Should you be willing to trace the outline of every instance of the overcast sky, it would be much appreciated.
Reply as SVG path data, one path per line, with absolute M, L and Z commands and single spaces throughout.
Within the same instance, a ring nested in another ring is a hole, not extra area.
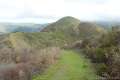
M 87 20 L 91 21 L 98 20 L 116 20 L 120 19 L 120 0 L 0 0 L 0 21 L 3 22 L 7 21 L 8 22 L 38 22 L 42 23 L 55 21 L 56 20 L 62 17 L 67 16 L 72 16 L 77 18 L 81 20 Z

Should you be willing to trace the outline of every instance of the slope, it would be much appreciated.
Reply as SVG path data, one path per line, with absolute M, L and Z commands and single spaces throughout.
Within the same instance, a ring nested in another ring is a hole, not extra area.
M 63 31 L 68 30 L 72 28 L 73 29 L 79 25 L 80 21 L 80 20 L 77 19 L 69 16 L 68 17 L 64 17 L 57 21 L 48 25 L 47 27 L 42 30 L 43 31 L 48 32 L 55 31 L 53 32 L 58 31 Z
M 56 46 L 63 47 L 67 42 L 68 44 L 74 41 L 73 38 L 70 37 L 63 34 L 64 33 L 54 32 L 55 33 L 51 32 L 47 33 L 49 32 L 42 32 L 28 33 L 17 32 L 15 33 L 11 33 L 9 37 L 9 40 L 14 48 L 19 48 L 17 49 L 24 48 L 43 48 L 51 46 Z
M 97 34 L 97 36 L 102 34 L 100 33 L 105 33 L 106 32 L 104 28 L 99 25 L 96 24 L 91 22 L 83 22 L 75 18 L 71 17 L 65 17 L 61 19 L 54 23 L 52 23 L 42 30 L 44 32 L 55 32 L 64 33 L 64 35 L 71 36 L 72 38 L 76 38 L 76 36 L 78 40 L 78 38 L 82 39 L 88 37 L 95 37 Z
M 73 42 L 78 41 L 85 38 L 90 37 L 90 38 L 93 37 L 98 36 L 105 31 L 104 30 L 104 29 L 94 24 L 86 22 L 86 23 L 81 22 L 81 24 L 79 20 L 72 17 L 65 17 L 61 19 L 54 23 L 49 24 L 49 25 L 42 30 L 42 32 L 25 33 L 24 31 L 23 33 L 21 32 L 11 33 L 9 39 L 10 37 L 10 42 L 11 42 L 14 48 L 20 48 L 24 46 L 26 48 L 32 47 L 33 48 L 42 48 L 50 46 L 58 46 L 63 47 L 67 45 L 68 46 L 72 44 Z
M 90 22 L 81 22 L 78 27 L 77 30 L 78 28 L 78 35 L 83 38 L 89 38 L 99 36 L 102 34 L 106 33 L 106 30 L 100 26 L 94 23 Z

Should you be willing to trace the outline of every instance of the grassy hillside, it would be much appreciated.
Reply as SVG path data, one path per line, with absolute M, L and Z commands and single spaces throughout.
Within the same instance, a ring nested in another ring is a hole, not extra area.
M 52 65 L 51 67 L 46 70 L 43 74 L 34 78 L 33 80 L 96 80 L 97 78 L 97 76 L 96 76 L 93 68 L 90 63 L 87 59 L 83 59 L 85 58 L 81 55 L 77 54 L 77 52 L 73 51 L 65 50 L 67 51 L 62 51 L 61 57 L 57 64 Z
M 79 25 L 80 21 L 78 19 L 71 17 L 66 17 L 62 18 L 56 22 L 54 23 L 52 23 L 49 25 L 44 29 L 42 30 L 47 32 L 51 31 L 49 32 L 53 31 L 55 32 L 56 31 L 63 31 L 68 30 L 68 31 L 72 28 L 73 29 Z
M 22 48 L 20 47 L 29 48 L 43 48 L 51 46 L 60 46 L 61 47 L 68 43 L 68 44 L 74 41 L 75 40 L 70 37 L 62 33 L 56 32 L 55 33 L 51 32 L 47 33 L 49 32 L 42 32 L 30 33 L 26 33 L 16 32 L 18 33 L 14 33 L 10 34 L 9 39 L 12 44 L 14 48 Z
M 95 37 L 97 34 L 97 36 L 101 34 L 102 33 L 106 32 L 105 29 L 98 25 L 94 23 L 86 22 L 79 22 L 81 21 L 72 17 L 65 17 L 61 19 L 56 22 L 49 25 L 45 28 L 44 27 L 43 32 L 60 32 L 68 35 L 74 38 L 78 37 L 77 38 L 78 40 L 78 38 L 82 39 L 88 37 L 86 38 L 91 37 Z
M 23 48 L 43 48 L 51 46 L 58 46 L 62 47 L 70 45 L 76 41 L 80 41 L 78 40 L 83 39 L 85 38 L 97 36 L 105 31 L 104 29 L 95 24 L 90 23 L 86 22 L 81 22 L 81 24 L 79 20 L 72 17 L 65 17 L 61 19 L 54 23 L 49 24 L 47 27 L 42 30 L 42 32 L 37 32 L 29 33 L 21 32 L 11 33 L 9 36 L 9 42 L 11 43 L 12 47 L 16 49 Z

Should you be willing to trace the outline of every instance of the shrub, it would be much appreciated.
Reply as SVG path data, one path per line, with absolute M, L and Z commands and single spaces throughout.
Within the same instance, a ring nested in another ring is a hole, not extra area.
M 89 42 L 84 49 L 84 51 L 86 55 L 87 56 L 92 59 L 93 62 L 97 64 L 98 64 L 100 65 L 95 67 L 97 67 L 97 72 L 98 74 L 107 78 L 107 80 L 119 80 L 120 78 L 120 31 L 116 29 L 114 29 L 108 33 L 103 35 L 102 37 L 98 39 L 94 39 L 93 41 L 89 41 Z M 95 44 L 96 46 L 93 45 Z
M 3 67 L 0 67 L 0 80 L 31 80 L 31 76 L 32 78 L 30 71 L 30 69 L 28 65 L 24 63 L 20 63 L 18 64 L 5 64 L 1 66 Z
M 45 70 L 48 66 L 56 62 L 56 61 L 59 57 L 60 49 L 57 47 L 47 47 L 49 48 L 39 49 L 41 50 L 37 49 L 24 49 L 20 51 L 13 50 L 9 48 L 5 48 L 0 50 L 0 66 L 7 66 L 6 67 L 2 67 L 2 68 L 0 67 L 0 76 L 0 80 L 30 80 L 32 75 L 34 75 L 40 73 Z M 4 65 L 3 64 L 4 62 Z

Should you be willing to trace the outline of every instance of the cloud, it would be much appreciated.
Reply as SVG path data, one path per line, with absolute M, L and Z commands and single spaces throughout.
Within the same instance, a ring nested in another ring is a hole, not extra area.
M 65 11 L 66 15 L 72 15 L 79 18 L 83 20 L 98 20 L 103 19 L 103 18 L 99 16 L 103 16 L 112 20 L 113 19 L 118 18 L 116 17 L 120 17 L 120 13 L 119 6 L 120 1 L 118 0 L 101 0 L 101 2 L 97 0 L 91 0 L 91 2 L 87 0 L 83 1 L 84 0 L 74 0 L 76 1 L 71 0 L 70 3 L 68 0 L 66 3 L 66 9 Z
M 98 20 L 109 19 L 114 20 L 120 18 L 120 11 L 119 6 L 120 0 L 0 0 L 0 21 L 9 21 L 7 20 L 16 21 L 14 20 L 22 21 L 22 19 L 25 20 L 32 21 L 36 21 L 41 18 L 42 19 L 44 20 L 45 19 L 49 21 L 57 20 L 57 19 L 62 17 L 65 16 L 72 16 L 78 18 L 82 20 Z
M 23 1 L 21 0 L 0 0 L 0 18 L 13 18 L 19 15 L 19 13 L 23 11 L 24 7 Z
M 38 15 L 36 16 L 40 15 L 53 16 L 57 17 L 58 16 L 64 16 L 64 0 L 26 0 L 26 4 L 27 6 L 25 7 L 30 8 L 31 8 L 32 12 L 34 12 L 34 15 Z

